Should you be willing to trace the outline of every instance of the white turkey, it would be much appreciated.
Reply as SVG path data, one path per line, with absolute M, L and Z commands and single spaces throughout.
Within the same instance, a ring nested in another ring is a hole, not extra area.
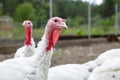
M 102 65 L 106 60 L 113 58 L 120 58 L 120 49 L 112 49 L 110 50 L 109 50 L 103 53 L 100 54 L 102 55 L 100 55 L 94 60 L 98 66 Z
M 51 53 L 51 50 L 53 46 L 54 46 L 57 41 L 59 36 L 62 29 L 63 28 L 67 28 L 65 21 L 67 20 L 58 17 L 54 17 L 50 19 L 49 19 L 45 29 L 44 35 L 42 39 L 38 45 L 37 50 L 36 48 L 36 52 L 33 56 L 29 57 L 24 57 L 9 59 L 2 62 L 0 62 L 0 80 L 47 80 L 47 75 L 49 66 L 50 58 L 51 57 L 49 53 Z
M 93 71 L 88 79 L 89 80 L 120 80 L 120 58 L 118 57 L 114 58 L 110 58 L 105 61 L 104 62 L 101 66 L 99 66 L 93 70 Z
M 88 80 L 119 80 L 120 78 L 119 74 L 120 76 L 120 66 L 119 68 L 120 64 L 119 66 L 120 62 L 120 49 L 112 49 L 110 50 L 109 50 L 103 53 L 99 56 L 98 57 L 98 58 L 94 60 L 96 63 L 98 67 L 94 69 L 90 76 Z
M 89 77 L 91 70 L 95 68 L 97 66 L 95 62 L 94 61 L 91 61 L 87 62 L 83 64 L 69 64 L 56 66 L 49 69 L 48 76 L 48 80 L 87 80 L 88 76 Z
M 35 52 L 35 43 L 32 37 L 32 29 L 33 25 L 31 21 L 27 20 L 23 22 L 23 25 L 25 29 L 26 34 L 25 39 L 24 46 L 18 49 L 17 50 L 14 57 L 16 58 L 17 56 L 17 58 L 20 57 L 28 57 L 32 56 Z

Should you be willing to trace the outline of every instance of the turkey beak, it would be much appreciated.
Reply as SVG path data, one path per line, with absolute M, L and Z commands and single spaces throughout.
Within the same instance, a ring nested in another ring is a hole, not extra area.
M 22 25 L 25 26 L 25 22 L 24 21 Z
M 59 25 L 62 27 L 66 29 L 68 29 L 68 27 L 65 22 L 63 22 Z

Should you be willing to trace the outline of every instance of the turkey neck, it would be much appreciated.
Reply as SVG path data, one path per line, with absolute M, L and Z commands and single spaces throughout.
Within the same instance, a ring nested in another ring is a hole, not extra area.
M 38 61 L 35 62 L 39 62 L 38 66 L 39 64 L 39 68 L 38 71 L 41 71 L 43 72 L 43 76 L 39 76 L 38 80 L 39 78 L 40 80 L 40 77 L 44 78 L 44 80 L 47 80 L 48 70 L 50 65 L 52 53 L 52 50 L 53 52 L 52 48 L 55 44 L 59 36 L 59 34 L 57 34 L 57 37 L 55 37 L 55 41 L 53 41 L 54 35 L 53 35 L 55 30 L 51 29 L 50 26 L 48 28 L 48 24 L 45 29 L 45 31 L 41 41 L 38 43 L 38 46 L 36 50 L 36 54 L 34 55 L 34 59 Z M 58 29 L 58 33 L 60 32 Z M 39 72 L 37 73 L 40 74 Z
M 47 24 L 45 29 L 44 34 L 41 41 L 38 43 L 38 46 L 36 52 L 37 50 L 36 54 L 37 52 L 36 56 L 37 54 L 36 59 L 41 59 L 41 55 L 47 55 L 50 51 L 53 46 L 54 46 L 58 39 L 61 31 L 61 29 L 57 29 L 51 28 L 52 27 L 48 24 Z
M 45 31 L 41 41 L 39 41 L 38 45 L 36 46 L 38 46 L 36 50 L 35 59 L 41 61 L 41 58 L 42 60 L 45 55 L 47 56 L 47 52 L 50 52 L 47 50 L 46 49 L 48 45 L 49 40 L 48 42 L 48 35 L 47 37 L 48 34 L 46 28 Z M 51 34 L 51 33 L 50 32 L 50 34 Z M 43 60 L 43 62 L 44 62 L 44 61 Z
M 37 79 L 42 79 L 40 80 L 44 79 L 42 80 L 47 80 L 48 71 L 50 62 L 51 62 L 51 56 L 52 54 L 50 49 L 49 51 L 47 50 L 46 49 L 48 45 L 48 34 L 50 34 L 52 33 L 48 33 L 46 29 L 45 30 L 45 31 L 41 41 L 39 42 L 37 46 L 38 46 L 36 50 L 36 54 L 33 56 L 35 60 L 35 62 L 38 62 L 38 67 L 37 74 L 40 76 L 37 76 Z M 39 75 L 42 73 L 42 76 Z
M 25 30 L 26 34 L 25 39 L 25 45 L 30 46 L 28 45 L 32 45 L 31 42 L 32 32 L 32 28 L 30 27 L 26 27 Z

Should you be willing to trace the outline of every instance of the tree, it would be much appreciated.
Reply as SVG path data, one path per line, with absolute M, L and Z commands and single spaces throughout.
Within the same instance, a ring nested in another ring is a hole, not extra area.
M 19 4 L 17 8 L 16 7 L 15 20 L 20 21 L 22 21 L 28 19 L 34 21 L 36 19 L 35 16 L 35 10 L 32 5 L 31 3 L 22 3 L 24 4 Z
M 38 16 L 37 18 L 37 22 L 38 28 L 41 24 L 45 24 L 46 22 L 49 18 L 49 1 L 43 0 L 33 0 L 33 5 L 36 11 L 35 12 L 36 16 Z
M 114 2 L 119 4 L 120 6 L 120 0 L 114 0 Z
M 68 17 L 75 18 L 76 16 L 80 16 L 87 17 L 87 3 L 84 2 L 83 4 L 83 2 L 79 0 L 75 1 L 71 0 L 67 1 L 68 0 L 57 0 L 53 2 L 55 3 L 53 4 L 57 5 L 54 7 L 58 8 L 56 9 L 58 14 L 57 15 L 64 18 Z
M 103 18 L 104 16 L 104 18 L 111 17 L 114 13 L 115 0 L 104 0 L 103 4 L 100 6 L 101 8 L 100 12 Z
M 2 8 L 3 7 L 2 11 L 3 13 L 1 14 L 7 15 L 5 14 L 12 16 L 14 15 L 14 12 L 16 7 L 18 3 L 18 0 L 1 0 L 2 5 L 3 4 Z

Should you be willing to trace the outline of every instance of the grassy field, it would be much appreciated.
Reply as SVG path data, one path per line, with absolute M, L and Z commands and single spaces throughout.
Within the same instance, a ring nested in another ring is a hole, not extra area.
M 0 30 L 0 38 L 4 38 L 7 39 L 5 38 L 10 39 L 22 39 L 26 36 L 23 34 L 25 34 L 24 29 L 23 27 L 14 27 L 13 30 Z M 69 27 L 69 29 L 67 30 L 63 30 L 61 34 L 62 35 L 87 35 L 88 34 L 88 30 L 87 26 L 82 26 L 80 27 Z M 97 35 L 110 34 L 114 34 L 115 32 L 115 31 L 114 27 L 110 27 L 106 29 L 106 28 L 98 26 L 93 26 L 91 29 L 91 34 L 93 35 Z M 33 29 L 33 36 L 34 38 L 38 38 L 42 37 L 44 30 L 44 28 L 37 28 Z

